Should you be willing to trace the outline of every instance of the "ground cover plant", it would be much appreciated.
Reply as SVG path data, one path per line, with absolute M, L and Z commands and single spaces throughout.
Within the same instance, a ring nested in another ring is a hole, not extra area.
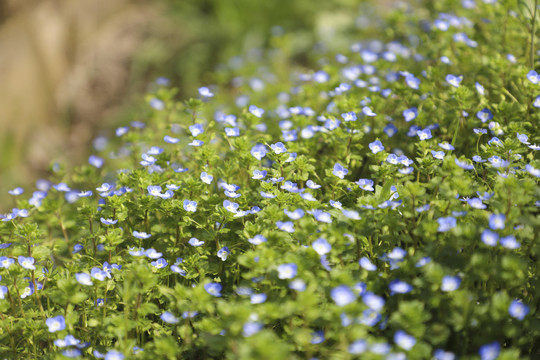
M 291 44 L 287 34 L 276 28 L 272 51 L 248 53 L 216 71 L 214 85 L 201 84 L 198 97 L 177 101 L 174 87 L 164 78 L 157 79 L 138 118 L 117 128 L 109 139 L 98 138 L 88 164 L 70 170 L 58 165 L 52 178 L 38 181 L 35 189 L 13 188 L 14 208 L 0 221 L 0 338 L 0 351 L 5 358 L 202 359 L 206 358 L 277 359 L 299 358 L 426 359 L 528 359 L 540 355 L 539 207 L 540 77 L 536 70 L 536 8 L 526 2 L 465 0 L 399 4 L 382 18 L 360 16 L 355 36 L 380 28 L 379 38 L 356 41 L 339 53 L 327 53 L 318 46 L 312 52 L 321 58 L 316 69 L 293 69 L 284 60 Z

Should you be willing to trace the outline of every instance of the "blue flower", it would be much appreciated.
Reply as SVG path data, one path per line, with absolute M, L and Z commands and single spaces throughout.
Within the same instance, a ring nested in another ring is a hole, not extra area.
M 263 170 L 254 170 L 253 173 L 252 179 L 258 180 L 262 179 L 267 176 L 267 171 Z
M 311 189 L 317 189 L 321 187 L 322 186 L 317 184 L 311 180 L 309 180 L 306 182 L 306 186 Z
M 291 233 L 292 233 L 295 231 L 293 222 L 289 221 L 285 222 L 277 221 L 276 224 L 278 228 L 279 229 L 286 232 Z
M 195 124 L 190 126 L 189 125 L 189 129 L 192 134 L 192 136 L 196 137 L 199 135 L 204 133 L 204 129 L 202 125 L 200 124 Z
M 242 333 L 244 337 L 249 337 L 257 333 L 263 328 L 263 324 L 259 322 L 255 322 L 249 321 L 251 322 L 246 322 L 243 326 L 243 333 Z
M 200 178 L 203 182 L 207 184 L 211 184 L 213 180 L 213 176 L 208 174 L 207 173 L 203 171 L 200 176 Z
M 498 358 L 500 351 L 500 345 L 497 341 L 481 346 L 479 350 L 479 353 L 481 360 L 494 360 Z
M 353 342 L 349 345 L 348 350 L 349 354 L 356 355 L 362 354 L 363 353 L 368 349 L 368 345 L 366 341 L 366 340 L 361 339 Z
M 346 122 L 351 121 L 355 121 L 357 120 L 357 116 L 356 113 L 352 112 L 348 112 L 346 113 L 342 113 L 341 115 L 344 121 Z
M 204 285 L 204 288 L 208 294 L 209 294 L 216 297 L 220 297 L 222 296 L 221 294 L 222 286 L 221 284 L 212 282 Z
M 506 248 L 509 249 L 516 249 L 520 247 L 521 245 L 520 243 L 516 241 L 516 239 L 514 235 L 509 235 L 505 237 L 502 237 L 500 240 L 501 245 Z
M 341 307 L 349 304 L 355 301 L 356 297 L 355 293 L 347 286 L 345 285 L 341 285 L 336 287 L 331 290 L 331 297 L 336 304 L 336 305 Z
M 277 195 L 272 194 L 264 192 L 265 191 L 261 191 L 260 194 L 262 197 L 270 199 L 275 198 Z
M 134 237 L 141 239 L 147 239 L 151 237 L 151 234 L 147 234 L 146 232 L 139 232 L 135 230 L 134 229 L 133 233 L 132 233 Z
M 361 218 L 359 215 L 359 213 L 357 211 L 353 210 L 342 209 L 342 214 L 346 217 L 353 220 L 360 220 Z
M 433 355 L 435 360 L 455 360 L 456 358 L 455 354 L 451 352 L 442 350 L 443 349 L 436 349 Z
M 489 225 L 492 230 L 502 229 L 506 228 L 505 227 L 506 216 L 503 214 L 491 214 L 489 218 Z
M 418 111 L 416 107 L 414 107 L 404 110 L 402 114 L 406 122 L 409 122 L 415 119 L 418 115 Z
M 224 208 L 228 211 L 232 213 L 236 213 L 238 212 L 239 204 L 235 202 L 232 202 L 228 200 L 224 200 L 223 205 Z
M 271 148 L 275 153 L 276 154 L 280 154 L 287 151 L 287 149 L 282 142 L 278 142 L 274 144 L 273 144 L 270 146 Z
M 0 258 L 0 267 L 2 267 L 8 269 L 15 261 L 14 259 L 3 256 L 1 257 Z
M 93 155 L 91 155 L 88 160 L 89 164 L 97 168 L 101 168 L 103 166 L 104 162 L 105 161 L 101 158 L 97 156 Z
M 20 187 L 18 187 L 14 189 L 8 191 L 9 194 L 12 195 L 16 196 L 20 195 L 24 193 L 24 189 Z
M 265 293 L 260 293 L 258 294 L 252 294 L 250 297 L 250 303 L 253 304 L 258 304 L 266 302 L 267 296 Z
M 526 76 L 528 80 L 534 84 L 538 84 L 538 83 L 540 80 L 540 75 L 534 70 L 532 70 L 528 72 Z
M 530 311 L 530 307 L 522 302 L 521 300 L 513 300 L 508 309 L 510 316 L 521 321 L 523 320 Z
M 481 237 L 481 241 L 485 244 L 489 246 L 496 246 L 499 238 L 499 235 L 495 232 L 486 229 L 482 232 Z
M 102 217 L 101 217 L 100 221 L 105 225 L 112 225 L 117 223 L 118 221 L 119 220 L 106 219 Z
M 197 208 L 197 202 L 195 201 L 188 200 L 184 200 L 183 203 L 183 209 L 189 212 L 196 212 Z
M 481 109 L 483 110 L 478 111 L 476 115 L 478 119 L 479 119 L 484 123 L 489 120 L 493 119 L 493 113 L 487 108 Z
M 258 108 L 258 107 L 254 105 L 250 105 L 248 109 L 251 114 L 258 118 L 261 118 L 265 111 L 261 108 Z
M 456 219 L 453 217 L 442 217 L 437 219 L 437 220 L 439 224 L 438 231 L 441 232 L 446 232 L 450 230 L 456 226 Z
M 252 156 L 253 156 L 258 160 L 260 160 L 265 157 L 267 153 L 267 149 L 264 145 L 260 144 L 257 144 L 253 146 L 250 152 Z
M 297 274 L 298 266 L 294 263 L 288 263 L 286 264 L 282 264 L 277 267 L 278 273 L 278 278 L 281 279 L 290 279 L 294 278 Z
M 457 88 L 458 88 L 463 78 L 462 76 L 455 76 L 451 74 L 448 74 L 446 77 L 446 81 L 451 85 Z
M 459 159 L 455 158 L 454 162 L 455 160 L 456 165 L 465 170 L 473 170 L 474 168 L 474 166 L 465 162 L 460 161 Z
M 444 160 L 445 153 L 443 152 L 445 151 L 437 151 L 431 150 L 431 153 L 433 157 L 440 160 Z
M 379 152 L 384 150 L 384 147 L 380 140 L 377 140 L 369 144 L 369 148 L 370 148 L 373 154 L 375 154 Z
M 347 176 L 348 170 L 338 163 L 337 162 L 334 166 L 332 174 L 343 180 L 346 174 Z
M 231 137 L 236 137 L 240 135 L 240 131 L 239 128 L 235 127 L 231 128 L 229 127 L 224 128 L 226 136 Z
M 530 144 L 528 140 L 528 136 L 525 134 L 516 133 L 517 137 L 517 138 L 521 143 L 526 144 Z
M 310 343 L 313 344 L 319 344 L 323 342 L 325 340 L 324 331 L 320 330 L 322 331 L 318 331 L 311 333 L 311 338 Z
M 312 247 L 318 255 L 322 256 L 323 255 L 329 253 L 332 247 L 331 246 L 326 239 L 322 238 L 319 238 L 312 243 Z
M 390 291 L 390 295 L 392 295 L 396 293 L 403 294 L 410 292 L 413 288 L 411 285 L 401 280 L 397 279 L 390 281 L 389 287 Z
M 18 263 L 24 268 L 30 270 L 35 270 L 35 268 L 34 264 L 35 260 L 33 257 L 29 257 L 19 256 L 18 259 Z
M 362 110 L 363 114 L 367 116 L 372 117 L 376 116 L 376 112 L 375 114 L 368 106 L 364 106 Z
M 405 81 L 407 85 L 413 89 L 418 90 L 419 88 L 420 82 L 421 81 L 412 74 L 407 74 L 405 77 Z
M 377 269 L 376 265 L 375 265 L 366 257 L 362 257 L 359 261 L 359 265 L 363 268 L 368 271 L 376 271 Z
M 64 330 L 66 326 L 64 316 L 60 315 L 52 318 L 48 318 L 46 321 L 46 325 L 48 326 L 48 331 L 52 333 L 55 332 L 59 331 Z
M 310 213 L 312 213 L 315 219 L 315 220 L 326 223 L 332 223 L 332 219 L 330 213 L 322 211 L 323 210 L 314 210 Z
M 225 261 L 230 253 L 231 253 L 228 247 L 226 246 L 224 246 L 224 247 L 218 250 L 217 255 L 222 261 Z
M 377 312 L 381 311 L 385 304 L 385 300 L 381 297 L 371 292 L 367 292 L 363 295 L 362 299 L 365 305 L 369 308 Z
M 174 316 L 171 312 L 167 311 L 164 311 L 160 316 L 161 320 L 169 324 L 175 324 L 179 322 L 179 319 Z
M 0 299 L 4 299 L 6 294 L 10 291 L 8 290 L 7 286 L 0 286 Z
M 448 276 L 444 276 L 442 280 L 441 291 L 448 292 L 454 291 L 458 289 L 461 283 L 461 278 L 457 276 L 450 276 L 446 275 Z
M 200 246 L 204 244 L 204 241 L 200 241 L 196 238 L 192 237 L 188 242 L 190 245 L 196 247 Z
M 105 360 L 122 360 L 124 359 L 124 355 L 122 353 L 115 350 L 112 350 L 108 352 L 107 353 L 105 356 Z
M 417 131 L 417 135 L 419 138 L 419 139 L 423 141 L 424 140 L 431 139 L 432 137 L 431 130 L 427 128 L 426 129 L 420 130 Z
M 110 276 L 109 275 L 107 272 L 100 269 L 96 267 L 93 267 L 90 274 L 92 278 L 93 278 L 100 281 L 104 281 L 106 277 Z
M 394 341 L 398 346 L 407 351 L 409 351 L 416 343 L 416 339 L 412 336 L 401 330 L 400 330 L 395 333 L 394 337 Z
M 257 236 L 256 234 L 253 238 L 249 238 L 248 241 L 249 242 L 254 245 L 259 245 L 265 242 L 267 242 L 267 239 L 263 236 L 259 234 Z
M 165 106 L 164 102 L 158 99 L 154 98 L 149 101 L 149 105 L 153 108 L 157 110 L 162 110 L 166 107 Z
M 198 89 L 199 94 L 203 97 L 213 97 L 214 95 L 210 90 L 208 87 L 204 86 Z
M 485 203 L 484 205 L 481 199 L 475 197 L 467 200 L 468 205 L 476 209 L 485 209 L 486 207 Z
M 158 260 L 151 262 L 151 265 L 155 267 L 156 268 L 160 269 L 165 267 L 169 264 L 168 263 L 164 258 L 159 258 Z
M 204 141 L 195 139 L 195 140 L 191 141 L 193 142 L 188 143 L 189 146 L 193 146 L 198 147 L 203 145 L 204 143 Z
M 175 138 L 167 135 L 165 136 L 164 136 L 163 140 L 168 143 L 173 144 L 175 144 L 179 142 L 180 140 L 177 138 Z
M 338 201 L 330 200 L 329 202 L 332 207 L 333 205 L 333 207 L 338 209 L 342 209 L 342 203 Z
M 493 144 L 497 146 L 498 147 L 504 147 L 504 145 L 501 141 L 501 140 L 496 137 L 494 137 L 488 141 L 488 145 L 492 146 L 491 145 Z
M 90 275 L 86 273 L 76 273 L 75 275 L 76 279 L 80 284 L 88 286 L 92 286 L 93 284 L 92 280 Z
M 293 279 L 289 284 L 289 288 L 296 291 L 301 292 L 305 291 L 306 287 L 306 283 L 301 279 Z
M 299 208 L 293 211 L 289 211 L 288 209 L 284 209 L 284 213 L 291 219 L 293 220 L 297 220 L 303 217 L 304 215 L 304 211 L 301 209 Z
M 54 343 L 56 346 L 61 348 L 71 346 L 78 346 L 76 345 L 80 344 L 80 340 L 75 338 L 73 335 L 66 335 L 64 339 L 58 339 L 54 341 Z

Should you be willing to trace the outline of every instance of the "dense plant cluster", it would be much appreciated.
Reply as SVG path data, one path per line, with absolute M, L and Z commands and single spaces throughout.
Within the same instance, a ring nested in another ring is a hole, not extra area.
M 359 18 L 359 33 L 372 26 L 385 30 L 378 39 L 356 42 L 339 54 L 320 52 L 319 68 L 287 72 L 281 60 L 290 45 L 286 34 L 276 31 L 273 51 L 234 59 L 216 73 L 215 85 L 199 88 L 199 97 L 178 103 L 167 79 L 160 77 L 147 97 L 148 109 L 130 124 L 117 128 L 112 139 L 98 138 L 88 164 L 72 170 L 56 167 L 53 179 L 37 181 L 37 191 L 11 190 L 17 205 L 2 218 L 0 260 L 0 353 L 10 358 L 59 358 L 72 357 L 118 359 L 182 358 L 303 359 L 355 358 L 370 359 L 505 359 L 532 358 L 540 354 L 539 179 L 540 175 L 539 144 L 540 76 L 534 70 L 535 9 L 510 1 L 429 1 L 427 7 L 398 6 L 382 19 Z

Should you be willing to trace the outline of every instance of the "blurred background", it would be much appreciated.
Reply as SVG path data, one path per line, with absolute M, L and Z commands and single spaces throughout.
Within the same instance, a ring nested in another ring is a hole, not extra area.
M 59 161 L 67 165 L 85 162 L 91 150 L 92 139 L 101 132 L 116 126 L 133 112 L 134 104 L 141 102 L 145 88 L 159 76 L 167 77 L 178 90 L 180 99 L 196 95 L 197 88 L 210 83 L 212 71 L 221 63 L 250 49 L 265 49 L 273 32 L 285 32 L 294 45 L 290 61 L 306 65 L 310 62 L 309 52 L 315 44 L 323 43 L 328 47 L 346 46 L 350 41 L 339 35 L 355 28 L 366 1 L 350 0 L 136 0 L 0 0 L 0 155 L 0 211 L 5 211 L 14 204 L 8 199 L 7 190 L 20 186 L 27 188 L 40 177 L 46 177 L 53 162 Z

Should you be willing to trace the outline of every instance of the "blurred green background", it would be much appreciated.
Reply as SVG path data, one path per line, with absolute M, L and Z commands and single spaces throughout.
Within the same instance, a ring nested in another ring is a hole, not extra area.
M 301 65 L 310 65 L 309 53 L 316 43 L 323 43 L 330 48 L 346 47 L 351 41 L 342 34 L 353 33 L 358 16 L 369 16 L 363 4 L 367 1 L 349 0 L 276 0 L 270 1 L 248 0 L 38 0 L 7 0 L 0 3 L 0 127 L 0 213 L 14 205 L 6 191 L 19 185 L 31 192 L 36 179 L 47 176 L 53 161 L 59 161 L 68 167 L 86 160 L 92 149 L 92 139 L 132 117 L 137 103 L 141 103 L 144 90 L 159 76 L 170 78 L 172 85 L 179 88 L 178 98 L 194 97 L 198 87 L 212 83 L 212 71 L 220 64 L 251 49 L 264 49 L 268 47 L 272 32 L 283 31 L 291 42 L 290 62 Z M 383 0 L 378 5 L 387 6 Z

